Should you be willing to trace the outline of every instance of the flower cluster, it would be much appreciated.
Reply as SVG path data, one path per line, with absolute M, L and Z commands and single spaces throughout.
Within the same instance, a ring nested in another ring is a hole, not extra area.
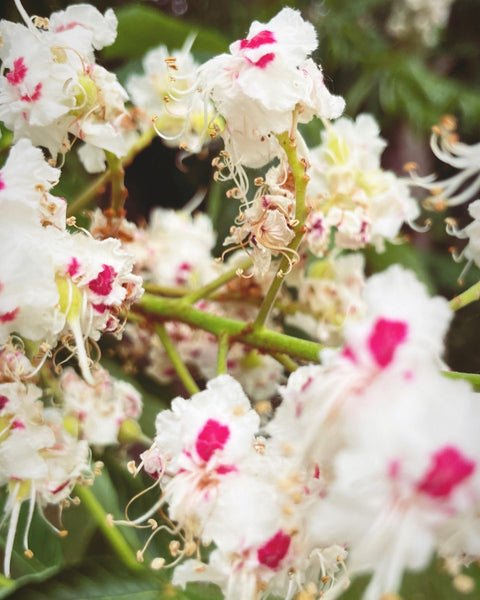
M 478 526 L 478 509 L 480 500 L 479 451 L 476 436 L 480 422 L 477 396 L 466 383 L 450 380 L 439 373 L 444 336 L 450 320 L 450 310 L 443 298 L 429 298 L 423 285 L 409 272 L 395 267 L 368 280 L 364 295 L 366 310 L 363 318 L 345 327 L 345 342 L 338 351 L 325 353 L 324 365 L 301 367 L 281 390 L 282 403 L 263 430 L 239 384 L 230 376 L 218 376 L 190 400 L 174 399 L 171 409 L 157 414 L 155 443 L 142 455 L 140 467 L 157 479 L 162 492 L 156 506 L 168 503 L 170 517 L 182 541 L 171 547 L 174 564 L 184 557 L 198 554 L 175 567 L 174 582 L 184 585 L 189 581 L 210 581 L 219 585 L 228 599 L 265 597 L 274 592 L 291 599 L 298 590 L 309 590 L 313 597 L 333 597 L 345 586 L 346 578 L 336 572 L 346 564 L 350 576 L 366 572 L 374 574 L 364 597 L 371 600 L 397 591 L 404 570 L 426 568 L 434 551 L 468 564 L 480 551 L 480 541 L 467 533 Z M 200 559 L 200 547 L 214 542 L 215 548 L 207 561 Z
M 33 22 L 25 15 L 26 26 L 4 20 L 0 22 L 2 73 L 0 77 L 0 118 L 14 134 L 16 140 L 27 137 L 34 145 L 47 147 L 53 158 L 68 151 L 76 138 L 85 142 L 80 155 L 89 171 L 104 170 L 105 150 L 119 157 L 124 155 L 128 148 L 126 133 L 130 125 L 130 117 L 124 106 L 127 96 L 114 75 L 95 62 L 94 52 L 113 43 L 116 36 L 117 20 L 111 8 L 103 15 L 91 5 L 78 4 L 51 15 L 49 19 L 37 19 Z

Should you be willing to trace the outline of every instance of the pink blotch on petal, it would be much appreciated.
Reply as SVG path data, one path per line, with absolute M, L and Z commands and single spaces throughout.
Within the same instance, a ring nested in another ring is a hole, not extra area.
M 262 547 L 258 549 L 257 555 L 259 563 L 264 565 L 271 569 L 276 569 L 282 560 L 286 555 L 290 546 L 291 538 L 280 529 L 272 538 L 265 543 Z
M 80 263 L 77 259 L 76 257 L 72 257 L 69 263 L 67 270 L 67 272 L 70 277 L 74 277 L 78 272 L 80 267 Z
M 273 53 L 268 53 L 264 55 L 259 59 L 257 61 L 253 61 L 247 58 L 248 62 L 252 65 L 259 68 L 263 69 L 275 59 L 275 54 Z
M 349 360 L 354 363 L 357 363 L 357 358 L 352 348 L 348 346 L 345 346 L 341 352 L 341 356 Z
M 220 475 L 224 475 L 232 472 L 236 472 L 238 470 L 236 466 L 234 465 L 220 465 L 217 469 L 216 467 L 216 472 Z
M 4 189 L 5 188 L 5 184 L 2 178 L 1 172 L 0 174 L 0 191 Z
M 372 332 L 368 340 L 368 346 L 376 362 L 380 367 L 384 368 L 390 364 L 394 357 L 397 347 L 406 340 L 408 329 L 408 323 L 401 321 L 395 321 L 381 318 L 376 321 Z
M 98 295 L 107 296 L 112 291 L 113 285 L 114 280 L 117 275 L 117 273 L 112 266 L 104 264 L 100 272 L 97 277 L 91 280 L 88 285 L 89 289 Z
M 22 421 L 18 420 L 14 420 L 11 425 L 12 429 L 25 429 L 25 425 Z
M 428 471 L 417 485 L 417 490 L 435 498 L 443 498 L 449 496 L 456 486 L 472 475 L 476 467 L 475 462 L 463 456 L 459 450 L 452 446 L 446 446 L 438 451 L 432 456 L 431 465 Z
M 240 42 L 240 49 L 255 49 L 267 44 L 275 43 L 276 39 L 273 32 L 268 30 L 263 30 L 257 34 L 250 39 L 242 39 Z
M 27 68 L 24 62 L 24 57 L 20 57 L 13 62 L 13 68 L 6 76 L 7 81 L 12 85 L 18 85 L 24 80 L 27 73 Z
M 58 487 L 51 491 L 51 493 L 55 495 L 56 494 L 58 493 L 68 486 L 70 482 L 70 480 L 66 480 L 66 481 L 58 486 Z
M 27 102 L 32 102 L 36 101 L 40 99 L 42 94 L 42 83 L 40 82 L 35 86 L 34 91 L 32 95 L 27 94 L 21 95 L 20 100 Z
M 223 449 L 230 436 L 230 431 L 227 425 L 223 425 L 214 419 L 209 419 L 204 426 L 197 437 L 196 446 L 196 451 L 200 458 L 207 462 L 210 460 L 215 451 Z
M 83 23 L 77 22 L 71 22 L 63 25 L 59 25 L 55 30 L 56 34 L 61 32 L 70 30 L 78 26 L 84 27 Z
M 92 306 L 98 313 L 102 314 L 108 310 L 109 308 L 110 307 L 105 304 L 101 303 L 97 304 L 92 304 Z
M 9 398 L 3 395 L 0 395 L 0 410 L 3 410 L 9 401 Z
M 2 314 L 0 314 L 0 321 L 1 323 L 5 323 L 13 321 L 16 317 L 17 316 L 20 309 L 18 306 L 17 308 L 12 311 L 7 312 Z

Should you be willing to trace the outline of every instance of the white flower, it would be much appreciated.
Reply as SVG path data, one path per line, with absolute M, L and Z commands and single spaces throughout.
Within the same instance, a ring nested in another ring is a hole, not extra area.
M 243 463 L 254 458 L 253 437 L 259 426 L 259 416 L 250 407 L 248 399 L 237 382 L 228 375 L 223 375 L 209 382 L 206 390 L 194 395 L 191 400 L 177 398 L 173 400 L 171 410 L 159 412 L 156 421 L 156 435 L 152 447 L 142 455 L 145 470 L 161 477 L 166 476 L 166 482 L 159 481 L 163 491 L 163 499 L 169 502 L 169 515 L 187 531 L 187 536 L 198 535 L 212 518 L 212 511 L 224 479 L 234 476 L 241 472 Z
M 47 147 L 53 157 L 70 149 L 69 136 L 74 136 L 101 149 L 122 157 L 128 148 L 125 125 L 130 126 L 130 118 L 123 104 L 128 97 L 114 75 L 94 63 L 94 50 L 114 41 L 116 33 L 116 19 L 111 9 L 103 16 L 93 7 L 86 5 L 73 5 L 65 11 L 52 14 L 48 29 L 39 29 L 30 24 L 28 27 L 6 21 L 0 22 L 0 32 L 3 42 L 0 52 L 4 67 L 0 80 L 0 117 L 13 132 L 15 141 L 25 136 L 35 145 Z
M 78 422 L 78 427 L 82 438 L 87 440 L 89 444 L 99 447 L 118 443 L 118 436 L 122 423 L 127 419 L 138 419 L 142 409 L 142 403 L 140 395 L 133 386 L 124 381 L 116 380 L 104 369 L 98 369 L 92 373 L 94 385 L 89 385 L 70 368 L 63 371 L 59 381 L 63 394 L 63 412 L 68 416 L 73 416 Z
M 441 120 L 439 124 L 433 127 L 430 142 L 430 147 L 437 158 L 443 162 L 455 168 L 459 172 L 441 181 L 433 174 L 421 177 L 415 172 L 416 164 L 411 167 L 411 177 L 414 184 L 431 192 L 431 196 L 426 199 L 427 204 L 434 209 L 443 210 L 448 206 L 457 206 L 475 198 L 477 193 L 480 189 L 480 171 L 479 167 L 480 153 L 480 143 L 469 145 L 460 141 L 456 128 L 456 118 L 446 114 Z
M 350 319 L 356 320 L 362 317 L 365 311 L 365 302 L 363 296 L 363 291 L 365 286 L 364 267 L 364 257 L 360 254 L 350 254 L 337 257 L 331 255 L 327 258 L 321 259 L 311 263 L 298 282 L 288 283 L 297 289 L 298 296 L 299 310 L 292 315 L 287 315 L 286 322 L 291 325 L 297 326 L 322 341 L 333 342 L 341 331 L 345 321 Z
M 403 224 L 413 222 L 419 213 L 418 205 L 411 196 L 407 184 L 392 173 L 381 169 L 380 156 L 385 144 L 379 133 L 378 125 L 370 115 L 359 115 L 355 123 L 345 117 L 329 125 L 322 134 L 322 144 L 311 152 L 312 168 L 310 172 L 312 179 L 307 190 L 307 203 L 312 207 L 307 222 L 306 240 L 311 251 L 318 256 L 322 256 L 328 248 L 332 230 L 335 231 L 335 244 L 337 248 L 358 249 L 372 243 L 378 251 L 383 250 L 385 240 L 394 240 Z
M 0 384 L 0 419 L 2 426 L 0 445 L 0 482 L 8 485 L 8 497 L 4 509 L 4 520 L 8 520 L 8 531 L 5 549 L 4 570 L 6 576 L 10 577 L 10 562 L 21 505 L 27 499 L 30 505 L 23 545 L 27 556 L 32 554 L 28 546 L 28 534 L 35 505 L 39 507 L 41 514 L 44 506 L 49 503 L 60 505 L 69 495 L 75 485 L 83 480 L 84 476 L 91 477 L 87 442 L 79 442 L 68 434 L 63 428 L 63 417 L 57 408 L 44 409 L 40 398 L 42 391 L 35 385 L 15 382 Z
M 59 310 L 59 294 L 55 280 L 55 265 L 52 259 L 52 228 L 43 228 L 38 221 L 38 215 L 23 203 L 4 202 L 0 201 L 0 253 L 10 259 L 0 261 L 0 345 L 6 342 L 10 334 L 17 333 L 31 340 L 47 341 L 52 344 L 56 341 L 56 337 L 63 327 L 64 319 Z
M 205 102 L 211 101 L 225 121 L 225 128 L 221 133 L 224 138 L 226 149 L 234 164 L 253 167 L 262 167 L 280 153 L 280 147 L 274 135 L 292 129 L 293 111 L 297 110 L 299 121 L 309 121 L 313 115 L 326 118 L 334 118 L 340 116 L 344 106 L 343 100 L 331 96 L 323 82 L 321 71 L 308 57 L 317 47 L 316 33 L 313 26 L 302 19 L 299 12 L 289 8 L 285 8 L 266 24 L 255 21 L 251 26 L 247 37 L 230 44 L 230 54 L 223 54 L 215 57 L 200 67 L 196 86 Z
M 41 150 L 34 147 L 28 139 L 21 139 L 11 147 L 6 163 L 0 171 L 0 205 L 8 202 L 17 203 L 24 203 L 36 213 L 38 222 L 44 225 L 53 224 L 59 229 L 65 229 L 66 211 L 66 202 L 63 198 L 55 197 L 48 192 L 57 183 L 60 175 L 60 170 L 52 167 L 48 164 Z M 12 204 L 10 209 L 15 210 Z M 27 163 L 29 168 L 24 168 Z M 6 210 L 8 205 L 3 208 Z

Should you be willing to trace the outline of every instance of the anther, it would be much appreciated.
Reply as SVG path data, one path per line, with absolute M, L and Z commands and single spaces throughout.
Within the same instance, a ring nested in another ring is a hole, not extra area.
M 162 557 L 156 557 L 151 561 L 150 566 L 152 569 L 157 570 L 161 569 L 164 565 L 165 563 L 165 559 Z
M 174 557 L 178 556 L 180 552 L 180 542 L 177 540 L 172 540 L 169 545 L 169 550 L 171 555 Z

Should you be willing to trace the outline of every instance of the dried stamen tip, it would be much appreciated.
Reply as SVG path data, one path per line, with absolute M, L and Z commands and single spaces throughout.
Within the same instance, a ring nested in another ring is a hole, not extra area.
M 136 558 L 137 562 L 142 563 L 144 562 L 143 553 L 141 550 L 138 550 L 136 554 Z
M 151 561 L 150 566 L 152 569 L 157 570 L 161 569 L 165 564 L 165 559 L 161 557 L 156 557 Z
M 76 217 L 74 216 L 72 216 L 66 219 L 66 224 L 69 226 L 76 226 Z
M 239 267 L 236 271 L 236 275 L 238 276 L 242 276 L 244 272 L 244 270 L 240 268 Z
M 458 134 L 454 133 L 450 133 L 447 137 L 447 139 L 448 143 L 452 145 L 458 143 L 460 138 L 459 138 Z
M 68 535 L 68 531 L 66 530 L 60 530 L 58 536 L 59 534 L 59 537 L 63 538 L 67 536 Z
M 452 115 L 447 114 L 447 115 L 442 116 L 441 120 L 440 121 L 441 125 L 446 129 L 450 131 L 452 131 L 456 130 L 457 126 L 457 122 L 456 118 Z
M 263 177 L 256 177 L 254 180 L 254 185 L 256 186 L 260 186 L 264 184 L 264 180 Z
M 444 200 L 440 200 L 432 202 L 433 208 L 434 210 L 438 212 L 442 212 L 446 210 L 448 206 L 447 202 Z
M 457 223 L 456 219 L 452 217 L 448 217 L 444 219 L 445 224 L 450 227 L 456 227 Z
M 403 167 L 403 170 L 407 172 L 409 172 L 414 171 L 418 169 L 418 164 L 414 161 L 410 161 L 406 163 L 405 163 Z
M 438 135 L 441 135 L 442 133 L 442 131 L 439 125 L 433 125 L 431 129 L 432 132 Z
M 269 400 L 263 400 L 255 403 L 254 408 L 256 412 L 260 415 L 267 415 L 271 414 L 272 410 L 272 406 Z
M 114 518 L 113 514 L 109 513 L 108 513 L 105 518 L 105 523 L 106 521 L 107 526 L 112 527 L 114 526 Z
M 25 557 L 29 559 L 33 558 L 34 554 L 32 550 L 28 549 L 25 549 L 24 553 Z
M 33 22 L 33 23 L 36 28 L 41 29 L 46 31 L 50 28 L 49 19 L 46 17 L 35 16 L 32 18 Z
M 149 523 L 153 531 L 154 530 L 158 528 L 158 524 L 156 520 L 152 518 L 149 518 L 147 522 Z
M 178 556 L 180 552 L 180 542 L 177 540 L 172 540 L 169 545 L 169 550 L 170 554 L 174 557 Z
M 133 475 L 137 474 L 136 473 L 136 468 L 135 461 L 132 460 L 127 463 L 127 470 Z
M 179 149 L 187 151 L 190 151 L 189 147 L 188 147 L 187 143 L 183 142 L 179 144 Z

